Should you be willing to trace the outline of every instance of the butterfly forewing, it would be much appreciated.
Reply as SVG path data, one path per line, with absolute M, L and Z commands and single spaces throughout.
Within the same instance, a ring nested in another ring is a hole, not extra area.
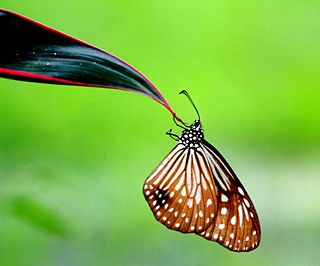
M 202 161 L 199 161 L 194 150 L 186 149 L 182 144 L 178 144 L 159 165 L 147 179 L 144 185 L 143 193 L 156 219 L 171 229 L 185 233 L 189 233 L 194 232 L 199 233 L 208 228 L 213 221 L 217 206 L 213 200 L 216 196 L 214 188 L 213 179 L 207 177 L 210 171 L 209 166 Z

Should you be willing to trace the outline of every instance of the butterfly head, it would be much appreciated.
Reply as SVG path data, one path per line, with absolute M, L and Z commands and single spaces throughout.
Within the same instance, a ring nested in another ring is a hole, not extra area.
M 179 136 L 179 141 L 187 147 L 192 148 L 198 148 L 204 137 L 203 133 L 203 129 L 200 120 L 195 120 L 189 127 L 184 129 L 180 137 Z
M 195 120 L 190 126 L 190 128 L 196 131 L 200 131 L 200 132 L 202 131 L 203 133 L 202 126 L 200 120 Z

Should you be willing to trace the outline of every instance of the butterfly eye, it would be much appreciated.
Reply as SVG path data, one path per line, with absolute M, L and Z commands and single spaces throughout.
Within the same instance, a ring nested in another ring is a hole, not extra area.
M 194 129 L 199 130 L 201 126 L 201 124 L 200 120 L 195 120 L 192 125 L 191 127 Z

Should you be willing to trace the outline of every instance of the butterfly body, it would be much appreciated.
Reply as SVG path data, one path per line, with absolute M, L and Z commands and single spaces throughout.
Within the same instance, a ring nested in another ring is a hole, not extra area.
M 166 133 L 179 142 L 176 146 L 150 175 L 145 182 L 143 189 L 144 195 L 156 219 L 170 229 L 185 233 L 195 233 L 209 240 L 215 241 L 232 251 L 249 251 L 257 247 L 260 241 L 260 226 L 257 214 L 250 198 L 234 172 L 220 153 L 209 143 L 205 140 L 200 120 L 196 120 L 189 126 L 184 128 L 180 137 L 170 133 Z
M 190 126 L 190 130 L 189 128 L 184 129 L 180 137 L 179 138 L 179 142 L 183 144 L 185 147 L 194 149 L 199 148 L 200 143 L 202 142 L 204 137 L 203 132 L 202 126 L 200 121 L 199 120 L 195 120 L 193 124 Z

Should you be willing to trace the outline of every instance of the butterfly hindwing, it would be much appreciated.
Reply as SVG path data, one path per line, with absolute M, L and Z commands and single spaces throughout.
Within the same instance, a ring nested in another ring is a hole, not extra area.
M 218 151 L 208 143 L 205 140 L 201 150 L 205 153 L 214 177 L 217 181 L 218 187 L 217 185 L 218 195 L 217 200 L 218 206 L 215 221 L 205 230 L 199 234 L 209 240 L 215 241 L 229 249 L 235 251 L 249 251 L 257 247 L 260 241 L 260 226 L 257 214 L 252 202 L 241 183 L 229 165 Z

